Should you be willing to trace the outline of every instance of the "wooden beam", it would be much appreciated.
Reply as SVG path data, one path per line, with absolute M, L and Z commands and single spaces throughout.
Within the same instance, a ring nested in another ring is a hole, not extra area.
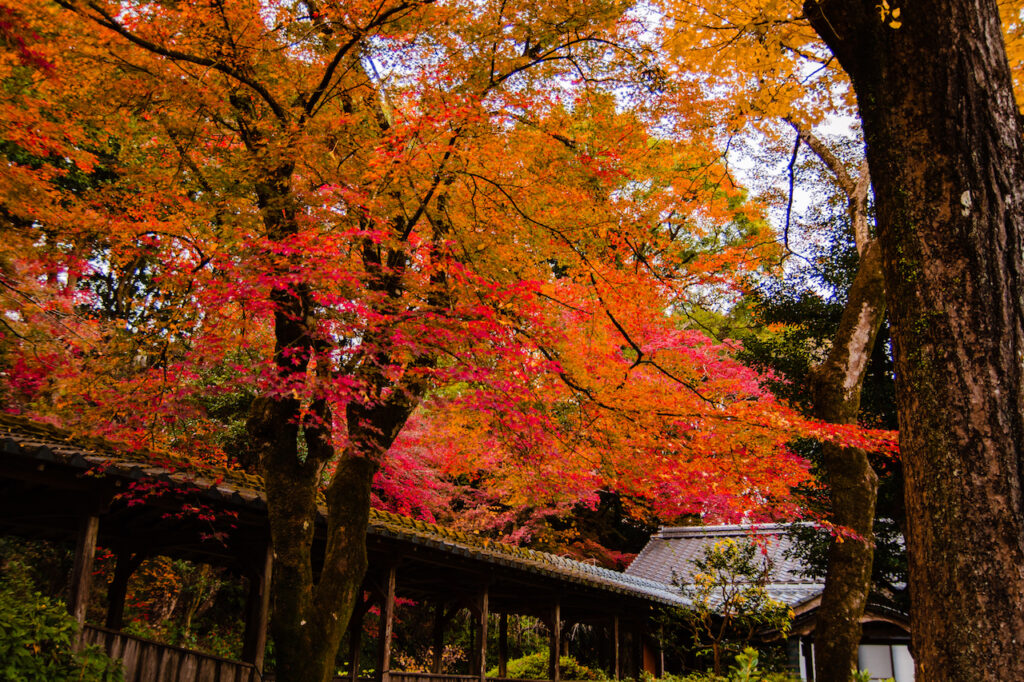
M 659 626 L 657 644 L 658 655 L 656 677 L 660 679 L 665 675 L 664 629 L 664 626 Z
M 123 626 L 123 616 L 128 584 L 131 577 L 141 564 L 146 556 L 141 552 L 134 553 L 126 551 L 117 553 L 116 565 L 113 578 L 108 588 L 108 607 L 105 625 L 110 630 L 121 630 Z
M 499 668 L 498 676 L 501 678 L 506 678 L 508 672 L 507 668 L 508 656 L 508 612 L 502 612 L 500 616 L 499 629 Z
M 68 606 L 70 614 L 80 625 L 84 624 L 89 598 L 98 531 L 99 517 L 91 514 L 82 519 L 77 538 L 71 584 L 71 598 Z
M 384 603 L 382 609 L 382 622 L 378 652 L 379 656 L 378 675 L 380 682 L 390 682 L 390 662 L 395 600 L 396 569 L 393 564 L 388 569 L 384 593 Z
M 480 598 L 479 629 L 480 635 L 478 649 L 479 670 L 478 670 L 480 682 L 485 682 L 486 678 L 487 660 L 487 647 L 488 631 L 489 609 L 489 590 L 487 585 L 484 585 Z
M 643 661 L 643 655 L 642 632 L 640 623 L 636 623 L 632 629 L 632 677 L 636 680 L 641 680 L 641 674 L 644 668 Z
M 270 599 L 270 589 L 273 565 L 273 550 L 268 542 L 261 565 L 249 578 L 249 587 L 242 658 L 244 662 L 252 663 L 262 674 L 266 647 Z
M 620 626 L 619 617 L 617 614 L 613 616 L 612 633 L 613 663 L 613 676 L 615 680 L 621 679 L 620 639 Z
M 549 668 L 550 679 L 554 682 L 560 682 L 561 678 L 560 664 L 561 636 L 561 618 L 560 599 L 556 597 L 551 616 L 550 639 Z

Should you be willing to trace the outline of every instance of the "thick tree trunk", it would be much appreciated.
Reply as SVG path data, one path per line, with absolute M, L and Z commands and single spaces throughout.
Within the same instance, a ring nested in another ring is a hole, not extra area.
M 858 99 L 875 190 L 877 219 L 895 352 L 898 412 L 904 465 L 914 652 L 919 680 L 1024 680 L 1024 661 L 1019 640 L 1024 629 L 1024 513 L 1021 490 L 1021 449 L 1024 445 L 1024 403 L 1021 380 L 1024 339 L 1022 219 L 1024 215 L 1024 150 L 995 0 L 908 1 L 889 5 L 901 9 L 897 25 L 891 16 L 881 19 L 875 0 L 822 0 L 804 4 L 808 17 L 850 75 Z
M 359 595 L 367 564 L 365 540 L 369 519 L 372 480 L 380 462 L 426 389 L 413 373 L 397 384 L 382 373 L 391 363 L 386 346 L 374 347 L 372 335 L 367 332 L 362 341 L 374 354 L 363 359 L 358 372 L 367 389 L 365 403 L 349 402 L 345 414 L 349 445 L 337 459 L 336 470 L 326 489 L 326 549 L 319 577 L 313 575 L 313 539 L 319 519 L 318 495 L 324 483 L 324 468 L 335 459 L 332 410 L 324 398 L 309 396 L 304 403 L 292 396 L 272 395 L 254 401 L 247 427 L 264 479 L 274 558 L 271 586 L 273 608 L 271 631 L 276 649 L 276 679 L 285 682 L 325 682 L 333 677 L 337 652 Z M 322 352 L 310 286 L 300 282 L 271 290 L 274 306 L 275 361 L 282 386 L 304 386 L 313 360 Z M 293 166 L 284 164 L 266 171 L 255 187 L 269 238 L 283 243 L 298 233 L 295 204 L 291 189 Z M 367 244 L 363 253 L 370 276 L 367 287 L 386 294 L 385 301 L 401 296 L 401 273 L 406 259 L 402 251 L 390 250 L 383 257 L 378 246 Z M 326 373 L 329 362 L 321 357 L 316 372 Z M 306 447 L 300 458 L 300 438 Z

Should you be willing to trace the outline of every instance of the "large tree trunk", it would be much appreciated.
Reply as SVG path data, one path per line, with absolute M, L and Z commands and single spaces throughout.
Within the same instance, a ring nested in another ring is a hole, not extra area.
M 315 395 L 300 399 L 279 393 L 254 400 L 247 426 L 252 448 L 264 478 L 273 551 L 271 631 L 276 649 L 276 678 L 282 682 L 326 682 L 334 676 L 336 655 L 361 589 L 368 561 L 365 540 L 369 520 L 372 479 L 382 459 L 423 394 L 426 385 L 412 372 L 398 382 L 384 376 L 384 368 L 392 364 L 384 338 L 377 347 L 369 331 L 362 342 L 370 350 L 356 370 L 366 389 L 364 402 L 350 402 L 346 407 L 348 447 L 338 457 L 335 471 L 326 488 L 326 548 L 319 576 L 314 575 L 313 540 L 319 520 L 318 494 L 325 482 L 325 467 L 335 459 L 332 412 L 326 399 Z M 331 372 L 318 333 L 313 295 L 308 285 L 300 282 L 270 291 L 274 307 L 275 362 L 282 386 L 304 386 L 316 358 L 316 372 Z M 298 233 L 295 204 L 291 190 L 293 166 L 284 164 L 267 170 L 255 189 L 269 238 L 284 243 Z M 367 243 L 363 249 L 368 274 L 367 288 L 387 294 L 384 305 L 400 296 L 405 253 Z M 300 458 L 300 440 L 306 447 Z
M 805 3 L 807 16 L 851 77 L 860 108 L 875 191 L 877 219 L 895 353 L 898 414 L 905 475 L 914 652 L 919 680 L 1024 680 L 1024 661 L 1019 640 L 1024 629 L 1024 511 L 1022 507 L 1020 458 L 1024 435 L 1021 365 L 1024 352 L 1022 233 L 1024 153 L 995 0 L 888 3 L 901 10 L 897 25 L 891 16 L 881 19 L 875 0 L 824 0 Z

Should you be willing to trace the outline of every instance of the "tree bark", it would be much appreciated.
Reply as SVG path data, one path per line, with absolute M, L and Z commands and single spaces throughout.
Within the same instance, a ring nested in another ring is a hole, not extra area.
M 878 231 L 894 343 L 900 440 L 904 463 L 914 652 L 919 680 L 1024 680 L 1024 663 L 1018 639 L 1024 627 L 1024 511 L 1022 505 L 1020 460 L 1024 439 L 1024 399 L 1021 380 L 1024 337 L 1022 241 L 1024 150 L 995 0 L 910 1 L 891 4 L 901 10 L 897 25 L 892 16 L 882 19 L 874 1 L 824 0 L 805 2 L 804 11 L 851 78 L 857 96 L 875 190 Z
M 873 530 L 878 479 L 865 450 L 825 442 L 822 447 L 822 464 L 829 488 L 832 523 L 856 533 L 857 537 L 838 538 L 829 547 L 825 587 L 816 620 L 815 635 L 815 679 L 821 682 L 847 682 L 857 667 L 862 618 L 870 589 L 874 553 Z M 831 423 L 854 423 L 859 412 L 863 378 L 885 311 L 884 287 L 882 282 L 880 248 L 873 240 L 865 249 L 828 359 L 813 372 L 811 379 L 816 416 Z
M 822 447 L 822 467 L 828 486 L 831 503 L 831 520 L 844 531 L 851 530 L 857 537 L 839 537 L 829 546 L 825 585 L 815 627 L 815 679 L 821 682 L 848 682 L 858 665 L 858 648 L 862 633 L 861 621 L 870 591 L 874 552 L 873 529 L 879 480 L 865 450 L 824 443 Z M 885 293 L 879 244 L 870 235 L 868 203 L 871 177 L 865 160 L 854 179 L 842 161 L 813 133 L 793 124 L 802 139 L 830 170 L 847 199 L 851 227 L 860 258 L 856 275 L 847 295 L 847 301 L 827 358 L 810 373 L 809 380 L 815 416 L 830 423 L 854 424 L 859 416 L 863 382 L 885 313 Z
M 333 415 L 326 398 L 310 396 L 305 404 L 291 395 L 268 395 L 254 401 L 247 427 L 264 478 L 274 558 L 272 578 L 273 615 L 270 624 L 276 651 L 276 677 L 282 682 L 325 682 L 333 677 L 337 652 L 359 595 L 367 565 L 366 536 L 369 520 L 372 481 L 382 459 L 425 391 L 425 384 L 412 372 L 400 383 L 384 376 L 384 368 L 392 364 L 385 341 L 378 342 L 369 331 L 362 342 L 369 349 L 356 371 L 367 389 L 364 401 L 346 404 L 347 448 L 337 456 L 332 442 Z M 269 295 L 274 304 L 275 362 L 282 386 L 304 386 L 314 359 L 317 373 L 330 372 L 317 331 L 313 296 L 308 284 L 300 281 L 288 287 L 275 287 Z M 283 163 L 265 170 L 254 186 L 269 239 L 284 243 L 299 232 L 292 186 L 293 164 Z M 364 244 L 369 289 L 383 293 L 384 307 L 401 296 L 405 256 L 402 251 Z M 318 497 L 327 465 L 336 460 L 336 468 L 324 493 L 326 504 L 326 551 L 318 580 L 313 573 L 313 539 L 319 519 Z M 249 139 L 249 147 L 259 148 L 260 139 Z M 287 261 L 278 274 L 289 275 Z M 306 451 L 300 458 L 300 438 Z

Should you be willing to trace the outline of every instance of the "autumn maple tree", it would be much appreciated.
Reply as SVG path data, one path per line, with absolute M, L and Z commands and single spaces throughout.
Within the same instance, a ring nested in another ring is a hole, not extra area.
M 2 172 L 5 399 L 8 407 L 151 450 L 172 449 L 202 465 L 243 466 L 263 475 L 274 552 L 272 629 L 279 680 L 327 680 L 366 568 L 365 536 L 375 475 L 384 464 L 401 473 L 404 460 L 387 457 L 402 428 L 429 394 L 431 408 L 476 414 L 500 447 L 491 453 L 447 447 L 449 466 L 493 471 L 509 495 L 529 495 L 529 481 L 555 480 L 570 497 L 605 486 L 662 499 L 672 513 L 767 514 L 791 509 L 789 488 L 806 477 L 806 465 L 784 447 L 792 436 L 811 433 L 864 445 L 871 434 L 809 424 L 764 391 L 757 376 L 733 360 L 734 345 L 712 340 L 684 321 L 689 305 L 737 293 L 737 282 L 771 262 L 778 250 L 758 211 L 734 184 L 698 108 L 685 117 L 687 88 L 667 86 L 631 7 L 623 3 L 265 2 L 219 0 L 197 3 L 59 1 L 5 4 L 18 32 L 3 29 Z M 246 409 L 244 432 L 225 440 L 216 405 Z M 314 580 L 312 548 L 323 496 L 327 553 Z

